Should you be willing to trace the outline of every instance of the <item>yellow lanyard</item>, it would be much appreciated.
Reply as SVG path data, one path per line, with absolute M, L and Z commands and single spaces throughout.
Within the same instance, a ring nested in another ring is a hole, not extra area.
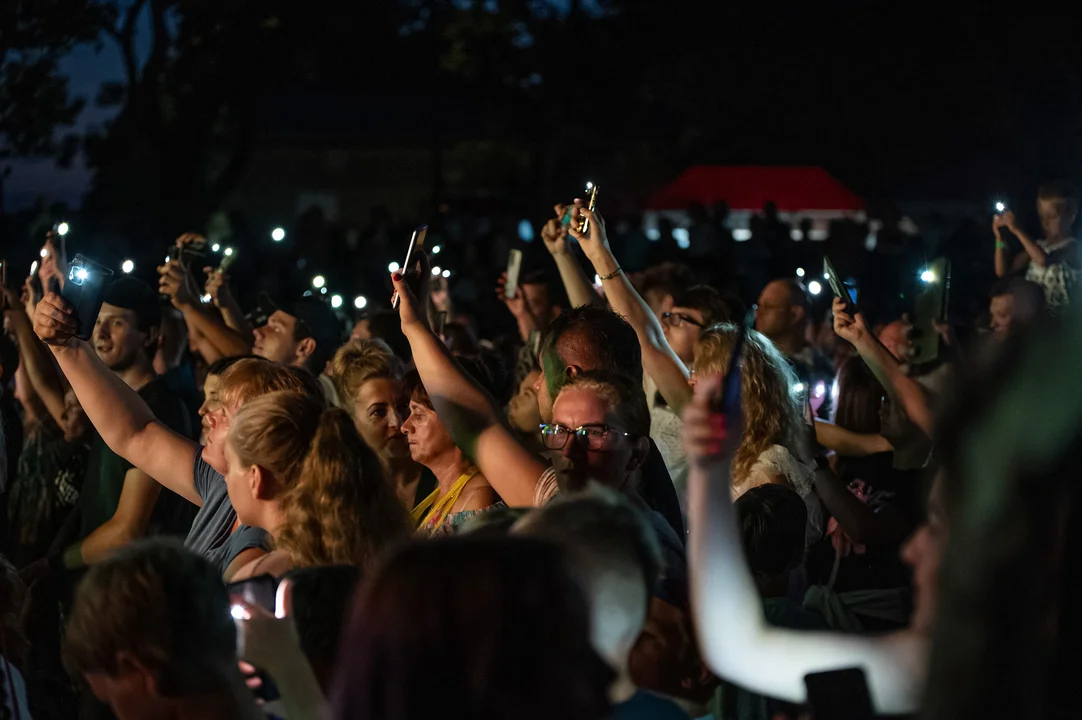
M 477 468 L 471 468 L 459 477 L 443 497 L 439 498 L 440 489 L 436 489 L 416 506 L 410 514 L 419 529 L 439 526 L 455 503 L 470 480 L 480 472 Z

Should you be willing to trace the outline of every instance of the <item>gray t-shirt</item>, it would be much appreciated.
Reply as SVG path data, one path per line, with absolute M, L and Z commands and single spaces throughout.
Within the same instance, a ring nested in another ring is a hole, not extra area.
M 195 490 L 204 502 L 193 522 L 185 543 L 186 547 L 203 556 L 218 567 L 219 572 L 223 575 L 234 558 L 246 549 L 253 548 L 270 549 L 270 538 L 264 530 L 241 524 L 233 531 L 237 516 L 230 502 L 224 477 L 203 460 L 201 447 L 195 457 L 193 472 Z

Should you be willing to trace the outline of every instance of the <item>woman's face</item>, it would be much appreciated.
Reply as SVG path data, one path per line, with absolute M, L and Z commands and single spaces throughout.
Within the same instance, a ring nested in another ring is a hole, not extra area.
M 242 466 L 231 440 L 226 440 L 223 445 L 228 468 L 224 475 L 230 502 L 234 509 L 240 522 L 246 525 L 257 526 L 257 517 L 255 512 L 256 504 L 253 492 L 253 476 L 256 468 L 249 466 Z
M 405 436 L 402 431 L 397 406 L 399 401 L 400 385 L 397 381 L 387 378 L 373 378 L 363 383 L 357 392 L 354 402 L 354 419 L 357 429 L 368 446 L 385 460 L 407 458 L 410 453 Z
M 914 608 L 910 624 L 911 629 L 923 634 L 930 633 L 937 613 L 939 594 L 939 575 L 942 557 L 947 537 L 947 531 L 942 506 L 942 475 L 936 477 L 929 495 L 926 520 L 913 534 L 901 549 L 902 560 L 913 569 Z
M 538 403 L 536 385 L 541 373 L 539 369 L 530 372 L 523 380 L 518 389 L 517 393 L 510 401 L 508 411 L 509 421 L 512 427 L 523 432 L 536 433 L 541 422 L 541 418 Z
M 432 409 L 422 404 L 411 400 L 409 404 L 409 416 L 402 425 L 402 429 L 408 439 L 408 446 L 412 460 L 427 466 L 434 459 L 445 454 L 455 447 L 449 434 Z

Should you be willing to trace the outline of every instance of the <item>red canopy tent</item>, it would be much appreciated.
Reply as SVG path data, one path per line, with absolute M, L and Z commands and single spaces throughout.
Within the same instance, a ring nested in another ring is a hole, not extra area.
M 732 210 L 760 211 L 767 201 L 774 201 L 781 212 L 822 211 L 859 211 L 865 208 L 863 200 L 821 168 L 809 166 L 717 166 L 702 165 L 691 167 L 667 187 L 655 194 L 649 201 L 648 208 L 652 210 L 686 210 L 691 203 L 698 202 L 708 207 L 717 201 L 726 201 Z

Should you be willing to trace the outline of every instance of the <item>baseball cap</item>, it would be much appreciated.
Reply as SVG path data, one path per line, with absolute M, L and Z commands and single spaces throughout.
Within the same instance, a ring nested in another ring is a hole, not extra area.
M 336 346 L 342 343 L 343 329 L 336 316 L 329 306 L 319 298 L 308 296 L 288 301 L 278 302 L 265 293 L 259 295 L 259 310 L 267 316 L 278 310 L 293 317 L 304 324 L 318 344 Z
M 142 329 L 160 327 L 162 320 L 162 316 L 159 293 L 142 280 L 129 276 L 122 276 L 109 283 L 105 290 L 103 302 L 119 308 L 130 310 L 134 312 Z

